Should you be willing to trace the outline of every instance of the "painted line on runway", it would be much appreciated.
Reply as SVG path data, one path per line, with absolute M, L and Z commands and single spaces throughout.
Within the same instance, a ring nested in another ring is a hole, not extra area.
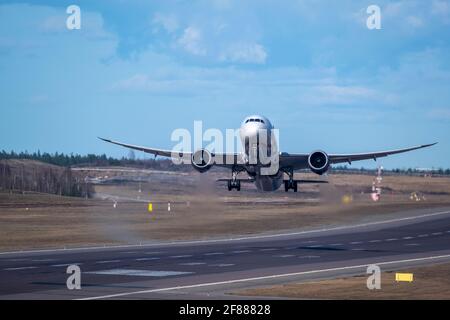
M 21 267 L 9 268 L 2 269 L 5 271 L 17 271 L 22 270 L 35 269 L 38 267 L 34 266 L 29 266 L 25 267 Z
M 88 274 L 105 275 L 109 275 L 132 276 L 155 277 L 163 277 L 181 275 L 188 274 L 192 274 L 192 272 L 174 271 L 167 271 L 147 270 L 125 269 L 112 269 L 110 270 L 105 270 L 86 272 L 84 272 Z
M 186 263 L 180 263 L 179 265 L 187 266 L 191 266 L 202 265 L 207 264 L 204 262 L 190 262 Z
M 98 261 L 94 263 L 99 264 L 114 263 L 119 262 L 122 260 L 106 260 L 102 261 Z
M 278 274 L 258 277 L 237 279 L 215 282 L 204 283 L 181 286 L 170 287 L 146 290 L 119 293 L 100 296 L 96 296 L 76 299 L 77 300 L 89 300 L 104 299 L 128 296 L 132 295 L 153 293 L 160 292 L 195 288 L 212 286 L 225 285 L 237 283 L 256 281 L 260 280 L 275 279 L 286 277 L 296 276 L 329 272 L 347 270 L 363 268 L 373 264 L 380 265 L 384 265 L 432 260 L 444 259 L 445 258 L 450 258 L 450 254 L 446 255 L 436 256 L 390 261 L 382 261 L 359 265 L 340 267 L 325 269 L 314 270 L 299 272 L 282 274 Z
M 206 253 L 203 255 L 207 256 L 220 255 L 224 255 L 224 253 L 222 252 L 213 252 L 209 253 Z
M 174 259 L 179 258 L 183 258 L 192 257 L 192 255 L 176 255 L 174 256 L 169 256 L 169 258 L 176 258 Z
M 160 260 L 160 258 L 158 257 L 149 257 L 147 258 L 138 258 L 134 260 L 137 261 L 145 261 L 156 260 Z
M 246 253 L 251 252 L 251 250 L 235 250 L 237 251 L 233 251 L 231 252 L 235 254 Z
M 59 264 L 51 265 L 51 267 L 66 267 L 72 265 L 81 265 L 84 263 L 68 263 L 64 264 Z
M 145 247 L 168 246 L 194 244 L 229 242 L 273 238 L 291 236 L 302 235 L 314 233 L 318 233 L 358 228 L 391 223 L 396 222 L 414 220 L 436 216 L 441 215 L 449 214 L 450 211 L 442 211 L 414 216 L 378 221 L 335 227 L 286 233 L 258 235 L 242 237 L 219 239 L 198 240 L 186 241 L 176 241 L 156 243 L 126 245 L 106 246 L 83 247 L 73 248 L 67 248 L 47 249 L 20 251 L 0 252 L 0 255 L 14 254 L 35 253 L 69 251 L 108 249 L 131 248 Z

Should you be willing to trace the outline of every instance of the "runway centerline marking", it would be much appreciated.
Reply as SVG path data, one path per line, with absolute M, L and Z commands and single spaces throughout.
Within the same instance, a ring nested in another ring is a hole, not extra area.
M 222 252 L 213 252 L 209 253 L 205 253 L 204 255 L 206 256 L 219 255 L 224 255 L 224 253 Z
M 233 251 L 231 252 L 237 254 L 242 253 L 247 253 L 252 251 L 250 250 L 235 250 L 237 251 Z
M 99 264 L 114 263 L 119 262 L 122 260 L 106 260 L 102 261 L 98 261 L 94 263 Z
M 160 258 L 158 257 L 149 257 L 147 258 L 138 258 L 134 260 L 137 261 L 145 261 L 156 260 L 160 260 Z
M 281 278 L 286 277 L 321 273 L 344 270 L 364 268 L 371 264 L 382 265 L 386 265 L 400 263 L 416 262 L 419 261 L 434 260 L 446 258 L 450 258 L 450 254 L 448 255 L 435 256 L 401 260 L 387 261 L 380 261 L 367 264 L 348 266 L 334 268 L 313 270 L 308 271 L 280 274 L 249 278 L 245 278 L 230 280 L 215 282 L 203 283 L 181 286 L 170 287 L 137 291 L 97 296 L 76 299 L 79 300 L 92 300 L 112 298 L 134 295 L 141 294 L 145 294 L 159 292 L 179 290 L 195 288 L 213 286 L 224 285 L 238 283 Z
M 15 271 L 22 270 L 35 269 L 38 267 L 34 266 L 29 266 L 25 267 L 21 267 L 9 268 L 2 269 L 5 271 Z
M 169 258 L 184 258 L 191 257 L 194 255 L 177 255 L 173 256 L 169 256 Z

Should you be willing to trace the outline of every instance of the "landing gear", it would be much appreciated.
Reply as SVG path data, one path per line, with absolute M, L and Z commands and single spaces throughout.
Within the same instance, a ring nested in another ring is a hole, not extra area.
M 285 192 L 287 192 L 290 190 L 288 189 L 293 189 L 294 192 L 297 192 L 298 188 L 297 183 L 298 182 L 293 179 L 293 170 L 286 171 L 289 177 L 289 180 L 284 180 L 284 184 Z
M 241 187 L 240 182 L 237 178 L 237 176 L 240 171 L 233 168 L 232 171 L 232 179 L 228 180 L 228 191 L 235 189 L 238 191 L 240 191 Z

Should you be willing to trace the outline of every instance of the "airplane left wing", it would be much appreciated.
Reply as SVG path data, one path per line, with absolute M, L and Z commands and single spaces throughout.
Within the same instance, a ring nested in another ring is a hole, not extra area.
M 180 152 L 169 150 L 160 149 L 128 144 L 99 137 L 99 139 L 109 143 L 115 144 L 124 147 L 140 151 L 158 156 L 168 157 L 176 160 L 185 159 L 186 161 L 190 161 L 192 156 L 192 152 Z M 214 160 L 214 164 L 219 166 L 226 167 L 238 166 L 244 163 L 242 158 L 240 154 L 234 153 L 212 153 Z

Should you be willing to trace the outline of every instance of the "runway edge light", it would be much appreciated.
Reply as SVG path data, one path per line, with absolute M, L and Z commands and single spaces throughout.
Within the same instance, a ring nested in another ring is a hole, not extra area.
M 396 273 L 395 278 L 396 281 L 399 282 L 413 282 L 413 274 L 411 273 Z

